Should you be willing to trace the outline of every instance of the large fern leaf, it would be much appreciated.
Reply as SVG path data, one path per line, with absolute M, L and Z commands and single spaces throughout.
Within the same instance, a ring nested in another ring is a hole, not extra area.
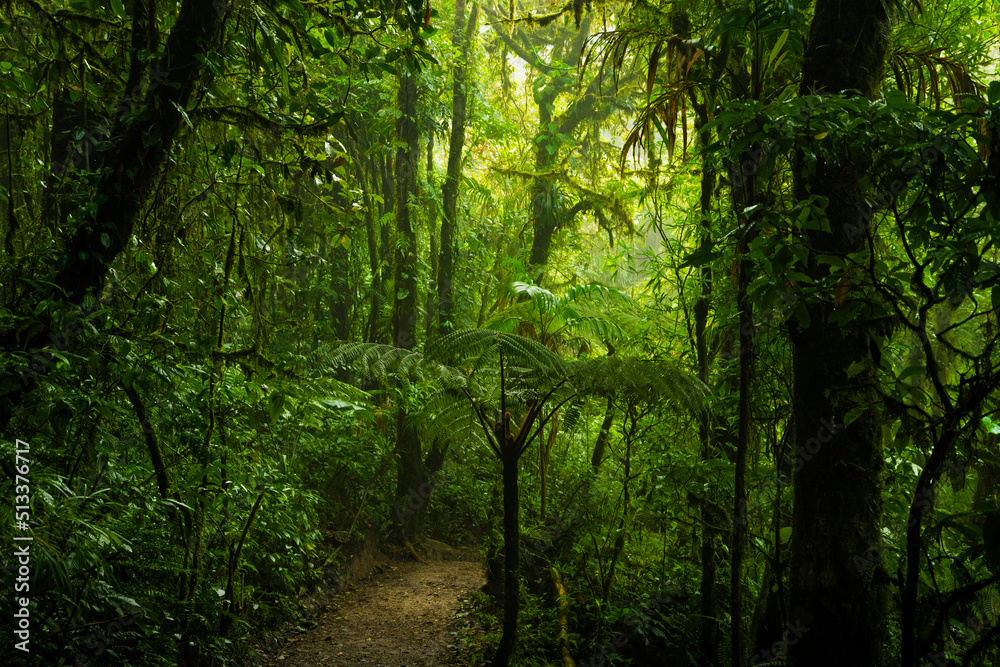
M 575 348 L 579 350 L 591 349 L 592 345 L 610 342 L 616 345 L 640 328 L 637 318 L 629 313 L 635 310 L 635 303 L 624 293 L 597 283 L 575 286 L 559 296 L 539 286 L 523 282 L 513 282 L 510 287 L 513 303 L 487 320 L 484 328 L 510 332 L 516 331 L 538 339 L 550 348 L 563 350 Z
M 499 367 L 501 354 L 508 378 L 538 381 L 542 386 L 555 384 L 567 377 L 566 363 L 560 356 L 534 340 L 508 332 L 480 329 L 461 330 L 444 336 L 436 340 L 427 355 L 443 365 L 469 368 L 472 375 L 482 372 L 495 372 Z
M 453 443 L 481 443 L 483 439 L 475 412 L 467 400 L 472 397 L 482 414 L 498 414 L 502 400 L 514 412 L 555 390 L 549 397 L 558 405 L 570 401 L 566 409 L 564 428 L 572 428 L 580 418 L 580 410 L 587 396 L 614 397 L 631 404 L 663 404 L 692 414 L 701 411 L 707 391 L 703 384 L 671 361 L 612 356 L 569 362 L 539 342 L 513 333 L 482 329 L 457 331 L 437 339 L 425 354 L 388 345 L 357 343 L 344 344 L 325 357 L 324 362 L 332 368 L 347 368 L 368 379 L 384 383 L 398 382 L 429 383 L 430 393 L 423 400 L 419 416 L 413 415 L 427 430 L 428 435 Z M 502 389 L 500 379 L 501 362 L 504 372 Z
M 419 352 L 383 344 L 361 343 L 346 343 L 332 352 L 325 360 L 330 367 L 348 369 L 367 379 L 386 384 L 397 381 L 421 382 L 433 379 L 441 381 L 444 386 L 454 389 L 458 389 L 465 385 L 465 380 L 458 370 L 427 359 Z
M 695 377 L 670 361 L 627 357 L 608 356 L 570 363 L 571 382 L 575 389 L 582 394 L 619 397 L 630 403 L 642 403 L 651 404 L 667 402 L 688 412 L 695 413 L 703 409 L 704 398 L 707 394 L 707 388 Z

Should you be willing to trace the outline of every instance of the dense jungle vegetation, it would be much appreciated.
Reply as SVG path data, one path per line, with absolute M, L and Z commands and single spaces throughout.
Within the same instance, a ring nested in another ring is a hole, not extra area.
M 13 627 L 0 653 L 3 665 L 257 665 L 254 639 L 295 616 L 298 597 L 336 584 L 363 543 L 406 557 L 420 556 L 429 538 L 478 550 L 488 581 L 477 607 L 482 628 L 459 646 L 471 665 L 891 666 L 1000 665 L 1000 100 L 997 6 L 993 0 L 566 0 L 0 0 L 0 416 L 5 526 L 3 590 Z

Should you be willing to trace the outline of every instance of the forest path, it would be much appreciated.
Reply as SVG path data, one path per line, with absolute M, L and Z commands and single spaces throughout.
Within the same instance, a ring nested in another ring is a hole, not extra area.
M 461 561 L 431 561 L 424 563 L 406 561 L 385 565 L 383 573 L 358 583 L 354 590 L 346 591 L 335 598 L 330 611 L 322 614 L 317 627 L 310 633 L 297 637 L 278 659 L 268 664 L 286 667 L 334 667 L 363 665 L 367 667 L 421 667 L 442 665 L 446 660 L 452 639 L 448 632 L 460 597 L 484 583 L 481 564 Z

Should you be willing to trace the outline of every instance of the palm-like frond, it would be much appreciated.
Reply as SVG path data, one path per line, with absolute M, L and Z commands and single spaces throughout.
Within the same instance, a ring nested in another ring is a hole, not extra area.
M 975 81 L 966 63 L 947 57 L 943 47 L 919 51 L 906 48 L 898 48 L 889 53 L 889 61 L 897 86 L 909 100 L 919 103 L 932 99 L 935 107 L 941 109 L 942 100 L 950 96 L 958 108 L 962 107 L 962 96 L 973 96 L 981 100 L 985 94 L 985 88 Z
M 453 444 L 472 443 L 486 444 L 479 424 L 473 411 L 463 395 L 460 399 L 454 391 L 441 390 L 429 396 L 424 405 L 421 415 L 421 420 L 428 438 Z
M 538 327 L 538 337 L 547 343 L 551 338 L 582 337 L 599 342 L 623 340 L 628 337 L 628 329 L 634 328 L 635 317 L 628 314 L 634 304 L 631 298 L 622 292 L 597 283 L 575 286 L 559 297 L 540 286 L 522 282 L 514 282 L 510 290 L 516 297 L 528 295 L 529 299 L 520 299 L 492 317 L 485 324 L 485 328 L 506 331 L 512 331 L 522 323 L 532 323 Z
M 557 354 L 538 342 L 512 333 L 485 329 L 469 329 L 448 334 L 436 340 L 428 351 L 429 357 L 444 365 L 470 368 L 472 376 L 481 371 L 491 371 L 499 368 L 499 360 L 502 353 L 508 379 L 515 381 L 519 378 L 537 382 L 539 388 L 552 385 L 566 378 L 566 362 Z
M 369 379 L 385 383 L 398 381 L 419 382 L 433 380 L 430 394 L 423 400 L 420 419 L 430 437 L 452 442 L 484 441 L 477 413 L 461 394 L 472 399 L 477 410 L 484 415 L 499 414 L 501 403 L 514 410 L 550 398 L 557 404 L 566 404 L 563 427 L 570 430 L 579 420 L 582 407 L 589 396 L 614 396 L 629 404 L 666 404 L 691 413 L 701 412 L 707 391 L 702 383 L 670 361 L 611 356 L 570 362 L 537 341 L 513 333 L 484 329 L 473 329 L 451 333 L 436 339 L 426 354 L 379 344 L 349 343 L 338 348 L 325 360 L 332 368 L 347 368 Z M 501 363 L 504 370 L 503 388 L 499 378 Z
M 360 343 L 347 343 L 334 350 L 325 360 L 331 367 L 348 369 L 366 378 L 384 384 L 396 381 L 422 382 L 434 378 L 443 382 L 445 386 L 457 389 L 464 385 L 464 379 L 458 370 L 429 360 L 419 352 L 382 344 Z
M 627 136 L 621 152 L 621 168 L 623 172 L 629 154 L 637 152 L 653 134 L 654 127 L 666 140 L 668 155 L 673 156 L 679 127 L 682 134 L 682 148 L 687 148 L 687 102 L 694 85 L 689 77 L 693 65 L 705 52 L 700 49 L 691 49 L 685 39 L 674 31 L 657 31 L 644 29 L 626 29 L 602 33 L 594 38 L 584 64 L 585 69 L 592 54 L 601 53 L 599 68 L 602 72 L 610 65 L 616 90 L 618 89 L 628 53 L 649 52 L 645 76 L 646 103 L 640 111 L 639 117 Z M 664 78 L 664 91 L 654 96 L 653 92 L 660 73 Z
M 691 22 L 686 12 L 672 8 L 669 14 L 660 14 L 652 28 L 645 26 L 603 33 L 592 41 L 591 52 L 601 54 L 600 69 L 611 68 L 616 84 L 627 62 L 640 62 L 645 55 L 645 102 L 623 145 L 620 157 L 620 168 L 623 173 L 630 153 L 640 162 L 640 150 L 648 151 L 647 159 L 652 161 L 652 143 L 656 136 L 662 137 L 670 160 L 674 156 L 679 133 L 682 151 L 689 145 L 689 115 L 698 118 L 700 123 L 707 123 L 714 113 L 714 106 L 724 99 L 774 99 L 792 82 L 791 73 L 796 70 L 786 62 L 787 56 L 801 55 L 804 26 L 793 1 L 769 1 L 739 3 L 725 10 L 710 33 L 700 37 L 692 35 Z
M 680 128 L 682 136 L 682 151 L 686 151 L 688 146 L 688 137 L 687 100 L 696 86 L 691 80 L 684 80 L 665 85 L 663 90 L 639 110 L 638 117 L 626 137 L 620 155 L 620 169 L 623 173 L 630 154 L 637 163 L 642 161 L 639 151 L 658 134 L 665 139 L 668 161 L 672 159 L 675 152 L 677 139 L 677 129 Z
M 609 356 L 574 362 L 569 365 L 572 386 L 581 394 L 621 397 L 626 403 L 667 403 L 680 407 L 691 414 L 703 410 L 703 401 L 708 392 L 704 384 L 672 362 L 665 360 L 656 360 L 626 357 Z

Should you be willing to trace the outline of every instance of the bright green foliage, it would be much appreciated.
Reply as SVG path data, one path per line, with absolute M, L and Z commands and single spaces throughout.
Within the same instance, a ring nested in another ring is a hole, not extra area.
M 365 538 L 397 543 L 408 479 L 434 475 L 433 494 L 421 500 L 421 534 L 480 546 L 490 569 L 501 553 L 501 473 L 490 438 L 505 406 L 515 429 L 541 398 L 549 399 L 520 458 L 520 664 L 584 663 L 705 665 L 771 663 L 786 621 L 795 472 L 815 461 L 815 442 L 793 442 L 792 340 L 822 311 L 829 327 L 861 330 L 872 363 L 847 369 L 849 377 L 876 377 L 885 447 L 883 540 L 858 553 L 851 564 L 886 591 L 886 660 L 901 656 L 900 627 L 912 612 L 918 651 L 960 664 L 995 664 L 1000 611 L 1000 452 L 998 448 L 1000 159 L 996 8 L 989 3 L 898 3 L 878 99 L 797 92 L 815 3 L 479 3 L 480 26 L 468 45 L 466 130 L 453 239 L 452 322 L 437 323 L 442 209 L 458 45 L 453 2 L 38 2 L 0 1 L 0 455 L 11 469 L 17 440 L 30 443 L 32 658 L 47 664 L 252 665 L 251 640 L 294 616 L 297 596 L 333 584 Z M 863 195 L 846 233 L 867 241 L 859 252 L 820 251 L 807 240 L 837 228 L 828 198 L 802 194 L 801 181 L 846 159 Z M 410 67 L 417 92 L 417 192 L 397 202 L 397 89 Z M 742 620 L 725 605 L 733 528 L 746 526 Z M 745 507 L 733 513 L 739 399 L 750 405 Z M 719 629 L 742 628 L 750 655 L 733 657 L 728 638 L 703 651 L 704 615 Z M 484 636 L 466 639 L 474 654 L 493 655 L 499 608 L 480 599 Z M 408 207 L 414 254 L 397 261 L 399 207 Z M 739 395 L 739 365 L 753 357 L 749 397 Z M 410 350 L 391 346 L 394 323 L 411 332 Z M 738 294 L 754 310 L 742 344 Z M 417 446 L 403 454 L 399 433 L 413 433 Z M 715 582 L 708 615 L 701 603 L 707 581 Z M 7 501 L 0 519 L 13 526 L 15 509 Z M 0 662 L 21 660 L 8 641 Z M 833 414 L 841 427 L 859 415 Z

